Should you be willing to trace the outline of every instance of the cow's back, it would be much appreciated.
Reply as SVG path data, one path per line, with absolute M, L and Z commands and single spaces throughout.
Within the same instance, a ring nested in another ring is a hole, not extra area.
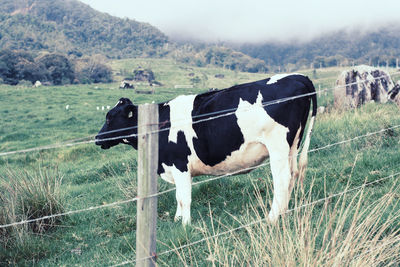
M 257 141 L 257 135 L 266 134 L 275 127 L 281 127 L 286 134 L 287 141 L 290 147 L 300 127 L 302 136 L 310 108 L 310 97 L 302 97 L 277 103 L 277 100 L 292 98 L 315 90 L 311 82 L 307 77 L 300 75 L 295 75 L 280 78 L 275 81 L 270 79 L 234 86 L 230 88 L 187 97 L 179 103 L 183 112 L 191 112 L 190 116 L 186 113 L 183 117 L 191 118 L 193 125 L 176 124 L 171 126 L 170 122 L 174 122 L 174 114 L 172 105 L 177 105 L 179 101 L 172 101 L 162 106 L 163 110 L 160 115 L 160 124 L 165 121 L 164 128 L 173 127 L 168 131 L 160 132 L 160 162 L 159 173 L 163 171 L 162 162 L 167 166 L 175 165 L 180 171 L 191 171 L 192 175 L 203 174 L 219 174 L 238 169 L 257 165 L 268 156 L 268 152 L 263 144 Z M 170 132 L 172 128 L 176 137 L 171 143 Z

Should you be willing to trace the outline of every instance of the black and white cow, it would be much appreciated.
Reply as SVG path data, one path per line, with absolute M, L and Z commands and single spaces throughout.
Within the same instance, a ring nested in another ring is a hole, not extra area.
M 388 98 L 396 103 L 400 109 L 400 81 L 398 81 L 394 87 L 388 93 Z
M 256 166 L 269 157 L 273 179 L 274 195 L 269 219 L 274 222 L 287 208 L 294 181 L 298 176 L 302 182 L 306 165 L 311 133 L 317 109 L 315 89 L 309 78 L 299 74 L 280 74 L 264 80 L 234 86 L 230 88 L 196 95 L 181 95 L 168 102 L 158 104 L 160 129 L 167 129 L 159 132 L 159 157 L 158 174 L 165 180 L 176 185 L 177 210 L 175 220 L 182 218 L 183 224 L 190 224 L 191 185 L 193 176 L 204 175 L 218 175 L 237 172 L 243 169 Z M 137 150 L 137 134 L 138 107 L 126 98 L 121 98 L 114 108 L 107 113 L 106 122 L 96 138 L 96 144 L 105 150 L 120 143 L 128 144 Z M 297 161 L 298 151 L 308 118 L 312 101 L 312 114 L 298 166 Z M 283 99 L 287 101 L 275 101 Z

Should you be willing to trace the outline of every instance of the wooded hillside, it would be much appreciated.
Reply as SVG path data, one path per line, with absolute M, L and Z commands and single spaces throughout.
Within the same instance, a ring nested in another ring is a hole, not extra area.
M 271 68 L 280 66 L 282 70 L 288 71 L 296 69 L 307 68 L 315 68 L 337 66 L 343 65 L 362 64 L 396 67 L 400 58 L 400 25 L 392 24 L 381 28 L 367 32 L 341 30 L 336 32 L 327 33 L 308 42 L 277 43 L 271 42 L 260 44 L 246 44 L 236 48 L 242 52 L 256 58 L 262 59 Z
M 168 42 L 168 37 L 156 28 L 146 23 L 141 23 L 133 20 L 114 17 L 105 13 L 98 12 L 87 5 L 75 0 L 0 0 L 0 49 L 8 48 L 14 50 L 32 50 L 39 51 L 43 50 L 68 54 L 75 54 L 79 56 L 83 54 L 103 54 L 111 58 L 141 56 L 151 56 L 156 54 L 158 49 Z

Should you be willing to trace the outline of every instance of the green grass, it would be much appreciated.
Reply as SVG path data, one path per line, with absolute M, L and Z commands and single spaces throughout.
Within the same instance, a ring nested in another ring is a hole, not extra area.
M 198 68 L 177 64 L 171 60 L 137 59 L 112 62 L 116 74 L 140 67 L 153 69 L 156 79 L 165 85 L 157 88 L 154 95 L 139 95 L 130 90 L 119 90 L 117 84 L 79 85 L 31 88 L 0 85 L 0 113 L 2 117 L 0 132 L 0 152 L 17 150 L 52 144 L 60 144 L 69 140 L 88 137 L 96 134 L 104 123 L 106 110 L 102 111 L 101 106 L 113 106 L 120 97 L 128 97 L 136 103 L 167 101 L 177 95 L 202 92 L 211 87 L 223 88 L 244 82 L 261 79 L 271 75 L 239 73 L 217 68 Z M 17 247 L 0 246 L 0 264 L 52 266 L 56 265 L 69 266 L 107 266 L 135 258 L 136 204 L 131 202 L 117 207 L 94 210 L 60 218 L 56 226 L 42 233 L 29 232 L 25 244 Z M 19 170 L 13 173 L 36 173 L 44 169 L 56 170 L 63 178 L 59 188 L 64 211 L 81 209 L 136 197 L 136 151 L 123 145 L 104 151 L 92 144 L 70 147 L 0 157 L 0 178 L 2 183 L 11 183 L 10 179 L 22 179 L 22 175 L 6 175 L 11 170 Z M 174 192 L 160 196 L 158 203 L 158 253 L 173 247 L 193 242 L 220 230 L 227 230 L 263 216 L 272 199 L 271 176 L 268 165 L 248 174 L 229 177 L 193 187 L 192 226 L 184 229 L 180 223 L 174 223 L 174 217 L 176 206 Z M 317 200 L 343 190 L 399 172 L 400 155 L 399 150 L 400 128 L 309 154 L 309 166 L 305 184 L 305 193 L 291 199 L 290 208 L 296 207 L 296 202 Z M 329 92 L 319 98 L 319 103 L 326 106 L 329 112 L 318 116 L 311 142 L 311 149 L 400 124 L 399 109 L 393 104 L 369 104 L 357 110 L 341 112 L 332 109 L 333 95 Z M 257 241 L 263 248 L 262 237 L 266 241 L 275 237 L 265 224 L 258 232 L 266 231 L 270 234 L 258 237 L 252 232 L 247 236 L 240 231 L 234 236 L 221 237 L 214 243 L 208 241 L 177 253 L 170 253 L 159 258 L 160 265 L 173 266 L 191 265 L 198 266 L 229 265 L 229 261 L 242 265 L 247 263 L 234 260 L 253 253 L 250 264 L 262 259 L 255 254 Z M 392 223 L 390 216 L 398 215 L 399 187 L 391 185 L 399 177 L 364 188 L 361 208 L 372 207 L 390 193 L 392 197 L 382 212 L 381 225 L 385 226 L 382 238 L 399 229 L 399 224 Z M 306 70 L 302 72 L 310 76 L 317 88 L 331 88 L 342 69 L 332 68 L 316 71 Z M 324 209 L 324 204 L 315 206 L 304 218 L 310 222 L 309 227 L 321 235 L 313 221 Z M 349 205 L 348 218 L 344 220 L 342 230 L 338 232 L 340 241 L 350 229 L 352 214 L 356 214 L 355 205 Z M 200 82 L 190 89 L 174 89 L 175 85 L 191 85 L 191 73 L 200 78 Z M 333 199 L 327 204 L 332 210 L 336 203 L 353 203 L 351 195 L 345 199 Z M 159 178 L 159 191 L 173 187 Z M 289 214 L 284 218 L 291 222 L 299 216 Z M 288 232 L 296 238 L 296 228 Z M 224 74 L 224 79 L 214 78 L 220 73 Z M 196 177 L 195 181 L 202 181 L 208 177 Z M 339 215 L 330 212 L 327 218 Z M 226 260 L 217 256 L 228 255 Z M 258 199 L 261 194 L 263 203 Z

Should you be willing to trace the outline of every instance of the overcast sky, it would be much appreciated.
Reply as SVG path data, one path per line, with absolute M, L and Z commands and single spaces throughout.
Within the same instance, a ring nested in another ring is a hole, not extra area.
M 291 40 L 296 39 L 307 40 L 320 34 L 339 29 L 351 27 L 363 30 L 370 28 L 375 28 L 383 24 L 396 22 L 400 24 L 400 0 L 265 0 L 181 0 L 79 0 L 98 10 L 119 17 L 125 17 L 142 22 L 147 22 L 158 28 L 170 37 L 177 38 L 192 38 L 207 41 L 220 41 L 253 42 L 279 40 Z

